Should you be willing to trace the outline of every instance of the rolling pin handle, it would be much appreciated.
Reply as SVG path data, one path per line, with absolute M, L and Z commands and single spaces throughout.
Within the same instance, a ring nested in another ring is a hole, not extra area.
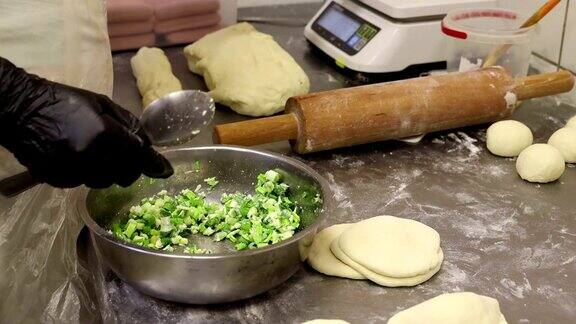
M 246 146 L 250 146 L 295 139 L 298 137 L 298 121 L 294 114 L 291 113 L 282 115 L 239 122 L 219 125 L 214 127 L 213 138 L 214 143 Z
M 514 91 L 518 100 L 524 100 L 558 94 L 570 91 L 574 86 L 574 75 L 568 71 L 560 70 L 561 71 L 528 76 L 515 79 L 514 86 Z

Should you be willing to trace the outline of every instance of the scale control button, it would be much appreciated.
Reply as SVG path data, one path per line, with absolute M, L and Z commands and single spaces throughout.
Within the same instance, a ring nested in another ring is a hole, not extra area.
M 352 47 L 356 46 L 355 45 L 360 39 L 357 35 L 353 35 L 348 41 L 347 44 Z
M 354 48 L 355 50 L 359 50 L 363 48 L 363 47 L 366 43 L 367 42 L 363 39 L 361 39 L 355 44 Z

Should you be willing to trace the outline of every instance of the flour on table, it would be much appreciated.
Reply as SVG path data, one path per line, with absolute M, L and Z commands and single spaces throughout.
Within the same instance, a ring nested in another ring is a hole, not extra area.
M 341 208 L 354 208 L 354 206 L 349 200 L 346 194 L 344 193 L 343 188 L 338 185 L 335 180 L 334 175 L 330 173 L 326 173 L 327 179 L 329 183 L 329 185 L 333 194 L 334 199 L 338 202 L 338 207 Z
M 352 169 L 352 171 L 357 171 L 357 169 L 365 165 L 365 162 L 361 160 L 343 156 L 339 154 L 333 154 L 332 156 L 331 163 L 333 163 L 340 167 L 345 168 Z
M 450 133 L 446 135 L 442 135 L 437 138 L 432 139 L 432 143 L 441 145 L 450 143 L 451 141 L 457 143 L 458 145 L 454 147 L 447 149 L 447 153 L 455 153 L 459 151 L 468 150 L 468 156 L 458 156 L 456 159 L 460 162 L 464 162 L 468 161 L 477 157 L 482 150 L 483 149 L 475 144 L 479 141 L 472 137 L 461 131 L 454 133 Z
M 529 206 L 525 206 L 523 209 L 523 213 L 526 215 L 530 215 L 534 214 L 534 210 L 533 208 Z
M 531 285 L 527 278 L 525 276 L 523 282 L 519 283 L 518 283 L 507 278 L 504 278 L 500 280 L 500 284 L 505 288 L 509 291 L 508 292 L 518 298 L 523 299 L 526 293 L 531 291 L 532 289 Z

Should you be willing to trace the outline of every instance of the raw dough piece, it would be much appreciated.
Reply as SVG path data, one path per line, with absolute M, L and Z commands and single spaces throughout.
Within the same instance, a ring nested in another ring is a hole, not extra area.
M 350 323 L 343 320 L 335 319 L 316 319 L 309 321 L 301 323 L 304 324 L 348 324 Z
M 495 299 L 469 292 L 443 294 L 416 305 L 398 313 L 389 319 L 387 324 L 420 324 L 424 323 L 429 324 L 507 324 L 506 320 L 500 310 L 498 301 Z
M 443 252 L 440 247 L 440 238 L 438 233 L 433 229 L 417 221 L 389 216 L 378 216 L 360 222 L 351 226 L 332 242 L 330 248 L 334 255 L 340 260 L 371 280 L 381 285 L 388 286 L 413 286 L 428 280 L 439 270 L 443 259 Z
M 426 281 L 432 277 L 440 269 L 443 258 L 443 254 L 442 250 L 439 250 L 439 256 L 440 262 L 431 270 L 425 273 L 411 277 L 399 278 L 396 277 L 383 275 L 370 270 L 363 266 L 353 260 L 341 250 L 338 237 L 332 243 L 330 247 L 333 254 L 340 260 L 356 270 L 370 280 L 380 285 L 388 287 L 414 286 Z
M 505 157 L 513 157 L 517 156 L 527 147 L 533 143 L 533 135 L 530 129 L 522 123 L 514 120 L 505 120 L 494 123 L 487 129 L 487 148 L 492 154 Z
M 566 127 L 576 128 L 576 116 L 575 116 L 568 120 L 568 121 L 566 125 Z
M 229 107 L 238 113 L 251 116 L 268 116 L 283 110 L 287 99 L 293 96 L 305 94 L 309 91 L 309 80 L 305 73 L 289 54 L 276 43 L 272 36 L 258 32 L 249 23 L 241 23 L 220 30 L 206 36 L 185 48 L 184 52 L 188 62 L 188 66 L 191 71 L 203 76 L 210 93 L 214 100 Z
M 559 150 L 552 146 L 547 144 L 535 144 L 530 146 L 521 152 L 516 162 L 516 169 L 521 178 L 530 182 L 545 183 L 551 182 L 557 180 L 563 173 L 565 169 L 565 162 L 563 157 Z
M 565 162 L 570 163 L 576 162 L 576 128 L 569 127 L 565 127 L 560 129 L 553 134 L 549 139 L 548 143 L 558 149 L 564 158 Z
M 168 59 L 162 50 L 158 48 L 154 48 L 142 47 L 131 60 L 132 71 L 137 81 L 138 88 L 142 97 L 144 108 L 157 99 L 169 93 L 182 90 L 182 86 L 179 80 L 173 75 L 170 63 Z
M 426 273 L 437 266 L 439 262 L 440 248 L 440 238 L 438 233 L 432 228 L 417 221 L 390 216 L 378 216 L 359 222 L 343 232 L 339 239 L 340 247 L 351 259 L 374 272 L 395 277 L 411 277 Z
M 342 262 L 331 253 L 330 245 L 334 239 L 338 237 L 345 230 L 349 228 L 353 224 L 337 224 L 324 229 L 318 233 L 315 237 L 309 252 L 307 261 L 314 269 L 327 275 L 336 276 L 353 279 L 366 279 L 365 277 L 352 268 Z

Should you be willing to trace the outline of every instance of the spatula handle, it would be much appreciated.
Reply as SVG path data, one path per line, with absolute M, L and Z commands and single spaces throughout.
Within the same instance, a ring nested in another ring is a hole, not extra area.
M 213 136 L 214 143 L 246 146 L 250 146 L 276 142 L 287 140 L 296 139 L 298 135 L 298 123 L 295 114 L 288 114 L 239 122 L 219 125 L 215 126 Z
M 514 91 L 516 94 L 518 100 L 522 100 L 553 95 L 570 91 L 574 86 L 574 75 L 568 71 L 560 70 L 561 71 L 528 76 L 515 79 Z
M 0 194 L 6 197 L 10 198 L 15 196 L 41 183 L 36 179 L 27 171 L 20 173 L 15 175 L 4 179 L 0 181 Z

